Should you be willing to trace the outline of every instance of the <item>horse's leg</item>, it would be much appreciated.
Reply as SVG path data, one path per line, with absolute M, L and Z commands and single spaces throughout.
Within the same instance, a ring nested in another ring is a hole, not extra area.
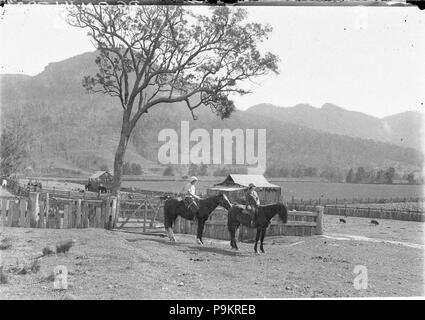
M 170 229 L 172 229 L 168 227 L 164 228 L 166 229 L 167 234 L 170 241 L 172 241 L 172 239 Z
M 174 234 L 172 227 L 168 227 L 167 229 L 166 227 L 166 231 L 170 241 L 173 242 L 177 242 L 175 237 Z
M 233 226 L 229 226 L 229 231 L 231 239 L 230 240 L 230 244 L 232 249 L 234 249 L 238 250 L 238 249 L 235 238 L 236 228 L 234 225 Z
M 172 227 L 169 228 L 171 235 L 171 241 L 173 242 L 177 242 L 177 241 L 174 234 Z
M 254 249 L 255 253 L 257 253 L 258 255 L 257 246 L 260 236 L 261 230 L 262 229 L 258 227 L 257 229 L 255 243 Z
M 265 253 L 263 245 L 263 243 L 265 236 L 266 232 L 266 228 L 262 228 L 261 231 L 261 236 L 260 251 L 263 253 Z
M 204 228 L 205 220 L 203 219 L 198 219 L 197 237 L 197 243 L 201 245 L 203 245 L 202 237 Z
M 232 249 L 234 248 L 233 241 L 233 230 L 232 226 L 228 225 L 228 229 L 230 237 L 230 245 Z
M 239 250 L 238 243 L 236 240 L 236 231 L 238 230 L 239 226 L 236 226 L 233 232 L 233 244 L 235 245 L 235 249 L 238 250 Z
M 235 234 L 236 236 L 236 232 L 239 227 L 239 225 L 238 225 L 236 226 L 235 226 L 233 235 L 234 247 L 236 250 L 240 250 L 239 249 L 237 245 L 237 241 L 236 238 Z

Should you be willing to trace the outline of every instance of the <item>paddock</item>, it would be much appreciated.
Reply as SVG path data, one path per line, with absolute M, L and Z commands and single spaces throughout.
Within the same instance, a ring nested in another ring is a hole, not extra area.
M 99 228 L 77 229 L 49 229 L 0 227 L 0 242 L 7 238 L 12 247 L 1 251 L 4 269 L 9 281 L 1 286 L 0 299 L 124 299 L 232 299 L 360 297 L 403 297 L 424 296 L 423 262 L 423 225 L 417 222 L 386 220 L 378 226 L 370 226 L 367 218 L 349 217 L 346 224 L 340 224 L 338 216 L 324 215 L 324 234 L 306 237 L 290 236 L 265 237 L 266 254 L 256 255 L 252 249 L 252 244 L 243 242 L 239 244 L 240 251 L 231 250 L 228 241 L 204 238 L 204 246 L 196 246 L 193 235 L 179 234 L 177 244 L 160 235 L 143 234 L 139 230 L 115 232 Z M 35 257 L 40 255 L 43 248 L 68 238 L 77 239 L 76 243 L 67 254 L 51 255 L 39 259 L 40 270 L 23 275 L 16 272 L 20 266 L 27 264 Z M 68 290 L 55 290 L 48 278 L 57 265 L 65 265 L 68 270 Z M 358 264 L 368 267 L 368 287 L 358 291 L 353 284 L 356 275 L 353 271 Z

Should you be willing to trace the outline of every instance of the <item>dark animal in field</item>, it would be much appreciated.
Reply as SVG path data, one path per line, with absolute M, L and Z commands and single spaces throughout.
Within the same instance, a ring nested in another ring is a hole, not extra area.
M 339 220 L 340 223 L 346 223 L 346 220 L 341 218 Z
M 3 271 L 3 265 L 1 265 L 0 268 L 0 284 L 7 284 L 9 282 L 7 274 Z
M 84 191 L 85 189 L 85 191 L 89 191 L 89 186 L 90 188 L 89 184 L 86 184 L 85 187 Z
M 57 244 L 56 247 L 56 252 L 57 254 L 62 253 L 67 253 L 70 249 L 75 243 L 76 241 L 72 239 L 71 239 L 64 241 Z
M 255 253 L 258 253 L 257 248 L 258 241 L 261 239 L 260 246 L 261 253 L 265 253 L 263 244 L 267 228 L 270 224 L 271 219 L 278 213 L 280 219 L 284 224 L 287 223 L 288 211 L 287 206 L 282 203 L 275 203 L 277 204 L 263 205 L 258 207 L 257 224 L 256 230 L 257 229 L 255 242 L 254 249 Z M 232 248 L 238 250 L 238 248 L 235 237 L 236 231 L 241 224 L 246 227 L 251 228 L 251 215 L 245 210 L 245 206 L 239 205 L 234 205 L 228 212 L 228 229 L 230 233 L 231 239 L 230 243 Z
M 167 199 L 164 204 L 164 226 L 169 238 L 172 242 L 176 242 L 172 228 L 175 221 L 178 216 L 188 220 L 192 220 L 197 219 L 198 223 L 197 230 L 197 243 L 203 245 L 202 237 L 205 223 L 209 216 L 217 206 L 221 206 L 228 210 L 230 209 L 232 205 L 225 194 L 218 194 L 199 201 L 199 209 L 195 212 L 188 210 L 183 200 L 179 200 L 175 198 Z
M 103 186 L 98 186 L 98 192 L 103 193 L 107 193 L 107 188 Z
M 54 254 L 54 250 L 53 252 L 52 248 L 48 247 L 44 247 L 42 250 L 42 256 L 46 256 L 49 255 Z
M 370 223 L 376 226 L 377 225 L 379 225 L 379 222 L 375 220 L 371 220 Z

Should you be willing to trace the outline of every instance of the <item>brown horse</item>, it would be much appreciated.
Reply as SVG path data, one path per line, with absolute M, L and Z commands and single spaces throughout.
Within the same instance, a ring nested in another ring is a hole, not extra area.
M 167 199 L 164 204 L 164 226 L 171 241 L 176 242 L 172 228 L 173 224 L 178 216 L 188 220 L 193 220 L 196 218 L 198 222 L 197 235 L 197 240 L 198 244 L 203 244 L 202 238 L 205 222 L 217 206 L 221 206 L 228 210 L 230 209 L 232 205 L 225 194 L 220 194 L 204 199 L 199 200 L 199 210 L 188 210 L 183 201 L 173 198 Z
M 267 227 L 270 225 L 270 221 L 277 213 L 280 219 L 283 223 L 287 223 L 287 215 L 288 211 L 286 205 L 282 203 L 275 203 L 277 204 L 263 205 L 258 207 L 257 224 L 257 228 L 256 237 L 254 249 L 255 253 L 258 253 L 257 248 L 257 243 L 261 237 L 260 249 L 263 254 L 264 252 L 263 243 Z M 245 206 L 239 205 L 234 205 L 228 212 L 228 229 L 230 233 L 231 239 L 230 243 L 232 248 L 238 250 L 238 247 L 236 243 L 235 234 L 240 225 L 251 228 L 251 215 L 245 210 Z

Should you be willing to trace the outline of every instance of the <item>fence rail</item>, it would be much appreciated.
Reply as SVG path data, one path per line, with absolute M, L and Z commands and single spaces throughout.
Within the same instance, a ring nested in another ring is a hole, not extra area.
M 307 199 L 297 199 L 293 197 L 286 202 L 291 205 L 295 206 L 296 205 L 334 205 L 357 204 L 373 204 L 396 203 L 421 202 L 425 202 L 425 197 L 400 197 L 378 198 L 353 198 L 349 199 L 345 198 L 335 198 L 331 199 L 329 198 Z
M 425 212 L 421 211 L 413 210 L 403 210 L 380 208 L 362 207 L 358 207 L 338 205 L 324 205 L 324 215 L 336 215 L 367 218 L 376 219 L 389 219 L 405 221 L 425 222 Z M 313 205 L 289 204 L 289 208 L 292 210 L 314 210 L 315 206 Z
M 330 215 L 338 215 L 358 217 L 363 217 L 375 219 L 389 219 L 407 221 L 425 222 L 425 213 L 421 211 L 405 210 L 400 210 L 380 208 L 369 208 L 355 207 L 331 206 L 327 205 L 325 208 L 325 214 Z
M 144 219 L 142 220 L 143 226 L 143 232 L 146 232 L 147 227 L 151 228 L 155 225 L 156 221 L 163 221 L 163 210 L 164 200 L 160 197 L 148 197 L 148 195 L 143 196 L 135 199 L 120 200 L 119 205 L 120 216 L 123 220 L 118 228 L 122 228 L 128 223 L 132 223 L 136 219 L 136 223 L 140 223 L 140 219 Z

